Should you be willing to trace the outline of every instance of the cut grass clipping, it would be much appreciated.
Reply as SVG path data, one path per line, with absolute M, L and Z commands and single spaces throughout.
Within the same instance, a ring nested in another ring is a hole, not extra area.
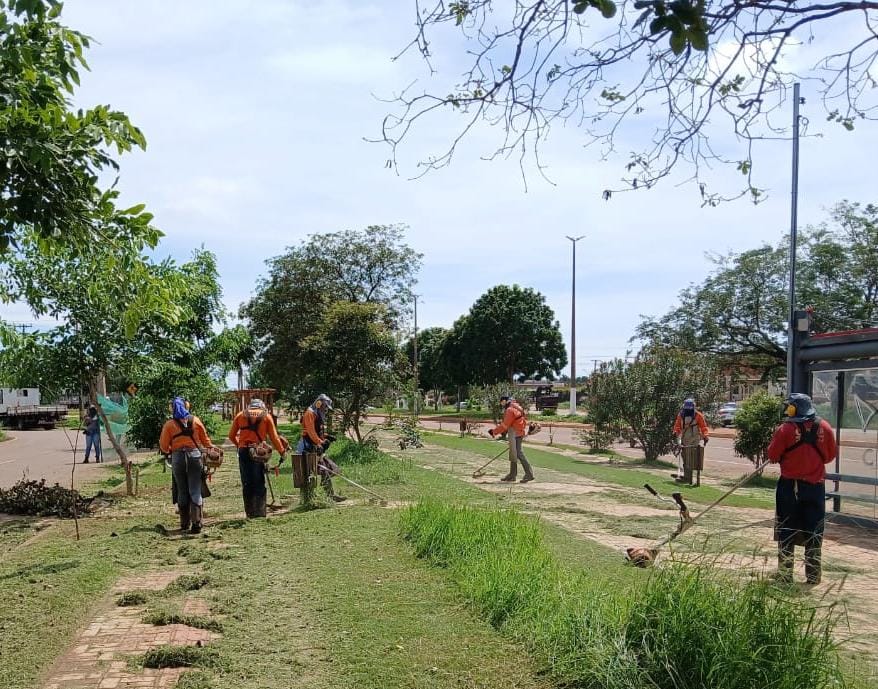
M 147 602 L 147 597 L 146 592 L 134 590 L 125 592 L 119 595 L 116 600 L 116 605 L 120 607 L 127 607 L 131 606 L 142 605 Z
M 702 566 L 674 566 L 655 570 L 645 579 L 632 579 L 629 585 L 591 571 L 576 570 L 563 565 L 545 543 L 537 521 L 514 512 L 484 510 L 424 501 L 405 510 L 401 515 L 403 531 L 418 556 L 447 569 L 467 598 L 485 613 L 494 626 L 525 645 L 557 685 L 610 689 L 649 687 L 660 689 L 751 689 L 756 686 L 783 689 L 853 687 L 843 671 L 831 635 L 835 619 L 832 608 L 817 608 L 802 600 L 791 600 L 767 582 L 740 583 L 733 575 Z
M 145 668 L 155 669 L 187 667 L 215 667 L 218 663 L 218 655 L 215 649 L 208 647 L 167 645 L 151 649 L 144 653 L 140 660 L 140 664 Z
M 205 616 L 184 614 L 170 611 L 166 609 L 156 609 L 148 611 L 142 618 L 143 623 L 158 626 L 165 626 L 174 624 L 178 624 L 219 633 L 223 632 L 223 627 L 220 621 Z

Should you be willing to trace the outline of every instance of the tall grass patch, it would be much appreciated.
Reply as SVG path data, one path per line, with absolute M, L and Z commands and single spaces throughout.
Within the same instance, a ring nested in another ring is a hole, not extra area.
M 339 438 L 329 449 L 328 456 L 338 464 L 343 474 L 352 480 L 365 485 L 386 485 L 404 483 L 404 476 L 405 468 L 401 462 L 386 454 L 370 443 L 358 443 L 347 438 Z
M 858 686 L 843 672 L 832 636 L 836 615 L 831 607 L 818 607 L 805 600 L 791 598 L 766 582 L 743 583 L 732 573 L 718 571 L 707 565 L 674 565 L 623 580 L 594 571 L 570 567 L 561 562 L 545 543 L 538 521 L 510 511 L 484 510 L 435 502 L 421 502 L 402 511 L 402 530 L 418 556 L 446 569 L 467 597 L 498 628 L 526 646 L 557 685 L 610 689 L 649 687 L 657 689 L 748 689 L 767 686 L 776 689 L 847 687 Z

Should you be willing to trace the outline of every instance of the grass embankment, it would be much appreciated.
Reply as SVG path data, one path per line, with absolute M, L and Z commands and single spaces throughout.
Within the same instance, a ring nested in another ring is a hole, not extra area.
M 800 600 L 789 599 L 765 581 L 742 585 L 732 577 L 707 567 L 673 567 L 653 571 L 645 582 L 613 576 L 599 568 L 579 569 L 563 564 L 544 542 L 537 521 L 515 513 L 425 502 L 404 510 L 402 517 L 403 530 L 418 556 L 446 569 L 468 599 L 499 629 L 530 651 L 557 685 L 609 689 L 657 688 L 682 689 L 775 687 L 787 689 L 856 686 L 845 677 L 831 639 L 833 615 Z
M 397 511 L 366 505 L 271 515 L 268 520 L 243 521 L 237 463 L 228 458 L 211 484 L 214 496 L 206 502 L 206 531 L 199 537 L 180 537 L 173 530 L 175 519 L 170 502 L 169 480 L 157 460 L 144 465 L 140 477 L 141 498 L 122 498 L 102 514 L 79 520 L 83 540 L 75 542 L 71 522 L 59 523 L 25 546 L 17 533 L 0 534 L 0 551 L 7 551 L 0 566 L 0 684 L 5 689 L 33 689 L 41 685 L 40 676 L 74 639 L 78 629 L 104 606 L 117 604 L 109 589 L 123 576 L 174 566 L 209 576 L 209 582 L 195 594 L 208 600 L 212 618 L 220 621 L 224 635 L 214 643 L 209 665 L 193 672 L 180 686 L 280 689 L 291 687 L 491 687 L 546 688 L 530 662 L 511 641 L 494 631 L 476 612 L 462 608 L 458 590 L 438 571 L 413 559 L 407 545 L 400 540 Z M 347 474 L 394 500 L 410 501 L 427 494 L 482 504 L 497 504 L 493 496 L 445 477 L 378 454 L 352 465 L 350 448 L 340 442 L 332 451 Z M 556 530 L 554 537 L 579 563 L 617 556 L 595 545 L 578 542 Z M 146 594 L 144 613 L 157 609 L 153 621 L 167 621 L 182 612 L 176 594 Z M 272 477 L 277 498 L 292 489 L 287 462 L 279 479 Z M 351 498 L 361 497 L 356 489 L 337 480 L 337 490 Z
M 648 483 L 661 493 L 668 495 L 679 490 L 688 502 L 708 504 L 722 495 L 725 490 L 714 486 L 703 485 L 699 487 L 682 486 L 671 479 L 662 465 L 650 470 L 651 465 L 643 463 L 632 463 L 627 466 L 616 464 L 611 466 L 604 462 L 562 455 L 556 452 L 538 449 L 534 444 L 525 444 L 525 455 L 534 466 L 582 476 L 602 484 L 638 489 L 642 489 L 644 484 Z M 462 438 L 444 434 L 425 432 L 424 437 L 428 442 L 451 449 L 463 450 L 487 457 L 493 457 L 503 449 L 497 442 L 466 437 Z M 723 504 L 736 507 L 774 508 L 773 492 L 765 487 L 749 486 L 728 497 Z

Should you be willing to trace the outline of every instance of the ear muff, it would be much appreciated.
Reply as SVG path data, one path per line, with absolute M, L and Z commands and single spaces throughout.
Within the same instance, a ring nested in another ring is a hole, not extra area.
M 318 409 L 322 407 L 323 406 L 323 402 L 318 400 L 319 401 L 316 401 L 314 406 Z
M 187 411 L 191 409 L 191 405 L 189 401 L 187 400 L 185 400 L 184 404 Z
M 797 407 L 793 404 L 787 404 L 784 414 L 788 417 L 795 417 L 797 414 Z

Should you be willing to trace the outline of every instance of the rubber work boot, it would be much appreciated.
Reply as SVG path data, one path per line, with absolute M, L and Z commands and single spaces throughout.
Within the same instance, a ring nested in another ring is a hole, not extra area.
M 793 580 L 794 548 L 793 544 L 785 545 L 778 542 L 778 568 L 776 573 L 773 578 L 776 582 L 786 584 L 791 584 Z
M 822 575 L 822 548 L 821 544 L 805 544 L 805 570 L 807 583 L 815 585 L 821 583 Z
M 530 482 L 534 480 L 534 476 L 531 474 L 526 474 L 520 481 L 522 484 Z
M 262 495 L 260 496 L 254 496 L 253 499 L 252 517 L 261 518 L 265 518 L 267 511 L 267 495 Z
M 520 482 L 523 483 L 527 483 L 534 480 L 533 472 L 531 466 L 527 460 L 522 457 L 521 456 L 520 460 L 524 469 L 524 476 Z
M 517 462 L 510 462 L 510 469 L 508 474 L 502 478 L 501 477 L 501 482 L 514 482 L 517 477 Z
M 191 521 L 190 518 L 190 509 L 179 509 L 180 524 L 180 528 L 184 531 L 189 529 Z
M 202 506 L 196 505 L 192 503 L 189 510 L 190 514 L 191 524 L 190 533 L 197 534 L 201 532 L 202 528 L 202 517 L 203 511 Z

